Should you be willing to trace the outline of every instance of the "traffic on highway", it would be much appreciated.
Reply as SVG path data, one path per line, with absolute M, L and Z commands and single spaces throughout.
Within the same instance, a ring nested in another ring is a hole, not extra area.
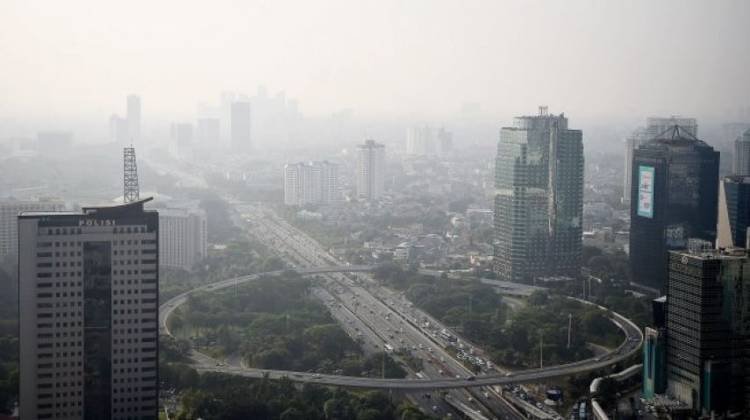
M 372 378 L 260 369 L 228 364 L 194 351 L 193 356 L 198 371 L 210 371 L 256 378 L 266 376 L 272 379 L 288 378 L 292 381 L 361 388 L 377 388 L 408 391 L 413 401 L 425 409 L 446 416 L 455 410 L 472 419 L 524 418 L 527 413 L 541 419 L 560 418 L 553 410 L 531 399 L 518 385 L 586 372 L 611 365 L 627 358 L 639 350 L 643 337 L 640 329 L 629 320 L 613 313 L 613 321 L 627 337 L 618 348 L 606 355 L 569 364 L 512 372 L 501 370 L 477 347 L 411 304 L 404 295 L 382 287 L 367 273 L 372 267 L 348 265 L 335 259 L 318 243 L 265 208 L 237 203 L 237 222 L 250 234 L 277 250 L 290 266 L 303 275 L 313 276 L 316 280 L 311 282 L 311 292 L 326 305 L 332 315 L 350 336 L 360 343 L 366 353 L 386 352 L 405 367 L 409 374 L 406 379 Z M 160 323 L 163 333 L 170 334 L 167 321 L 171 313 L 186 301 L 190 294 L 230 288 L 265 275 L 279 275 L 281 270 L 224 280 L 194 289 L 174 297 L 160 307 Z M 407 357 L 422 361 L 417 370 L 406 361 Z

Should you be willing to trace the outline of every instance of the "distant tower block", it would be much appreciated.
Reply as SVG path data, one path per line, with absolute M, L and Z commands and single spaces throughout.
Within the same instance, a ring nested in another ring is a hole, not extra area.
M 131 146 L 132 147 L 124 147 L 124 193 L 123 195 L 124 203 L 131 203 L 139 200 L 139 188 L 135 148 Z

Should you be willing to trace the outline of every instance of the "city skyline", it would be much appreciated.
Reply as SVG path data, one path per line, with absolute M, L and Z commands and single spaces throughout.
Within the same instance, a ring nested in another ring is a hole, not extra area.
M 463 112 L 510 118 L 515 110 L 546 103 L 584 119 L 629 115 L 634 112 L 667 115 L 676 112 L 710 120 L 735 109 L 747 113 L 750 84 L 743 74 L 750 65 L 750 55 L 741 40 L 750 38 L 750 29 L 744 24 L 750 16 L 750 6 L 745 2 L 637 2 L 624 5 L 583 1 L 550 4 L 519 2 L 479 2 L 466 9 L 449 2 L 431 2 L 429 18 L 423 13 L 427 4 L 390 2 L 376 4 L 331 2 L 310 4 L 213 2 L 211 9 L 186 2 L 151 5 L 135 2 L 125 7 L 99 8 L 79 1 L 43 5 L 37 2 L 11 2 L 0 18 L 0 50 L 5 58 L 5 77 L 0 82 L 0 119 L 27 117 L 77 117 L 116 107 L 121 96 L 135 91 L 150 105 L 143 112 L 159 117 L 188 115 L 196 104 L 223 90 L 252 91 L 259 83 L 281 89 L 300 99 L 300 108 L 306 115 L 321 116 L 352 108 L 365 117 L 389 117 L 419 114 L 443 117 Z M 691 26 L 692 31 L 662 31 L 665 22 Z M 537 89 L 518 88 L 513 81 L 522 77 Z M 178 10 L 183 19 L 165 19 Z M 41 65 L 41 60 L 54 60 L 55 66 Z M 640 65 L 659 59 L 659 66 Z M 677 67 L 682 77 L 670 77 Z M 563 29 L 573 24 L 575 32 Z
M 84 1 L 9 0 L 0 7 L 0 312 L 0 419 L 319 419 L 398 420 L 471 419 L 750 418 L 750 37 L 750 1 L 599 1 L 455 0 L 178 1 L 110 3 Z

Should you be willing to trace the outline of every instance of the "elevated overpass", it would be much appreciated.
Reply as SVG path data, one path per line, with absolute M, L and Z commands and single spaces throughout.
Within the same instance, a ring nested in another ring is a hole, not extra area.
M 608 367 L 625 360 L 637 352 L 642 344 L 643 336 L 639 327 L 622 315 L 611 312 L 613 322 L 624 332 L 626 339 L 613 351 L 603 356 L 566 364 L 536 369 L 529 369 L 503 374 L 495 374 L 457 378 L 419 379 L 391 379 L 328 375 L 314 373 L 225 366 L 219 361 L 197 351 L 190 353 L 198 372 L 215 372 L 251 378 L 288 379 L 297 382 L 357 388 L 404 390 L 408 391 L 459 388 L 508 384 L 533 383 L 580 374 Z M 374 266 L 356 265 L 358 266 L 331 266 L 289 270 L 279 270 L 249 275 L 223 280 L 198 287 L 182 293 L 170 299 L 160 306 L 159 315 L 160 334 L 172 336 L 168 324 L 169 316 L 193 294 L 222 290 L 255 280 L 263 276 L 275 276 L 287 271 L 294 271 L 303 276 L 325 273 L 338 273 L 372 271 Z M 606 308 L 596 305 L 605 312 Z M 580 301 L 589 304 L 593 304 L 586 301 Z

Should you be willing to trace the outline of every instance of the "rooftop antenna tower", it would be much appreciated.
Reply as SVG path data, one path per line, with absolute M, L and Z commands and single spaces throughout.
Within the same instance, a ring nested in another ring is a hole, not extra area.
M 135 150 L 131 143 L 130 147 L 125 147 L 123 155 L 124 159 L 124 192 L 123 197 L 124 203 L 131 203 L 139 200 L 139 188 Z

